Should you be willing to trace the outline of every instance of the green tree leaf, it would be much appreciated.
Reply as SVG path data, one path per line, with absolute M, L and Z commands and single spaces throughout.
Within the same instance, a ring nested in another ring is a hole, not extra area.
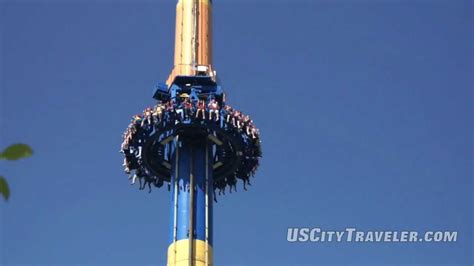
M 8 184 L 6 180 L 3 176 L 0 176 L 0 194 L 2 194 L 5 200 L 8 201 L 9 195 L 10 197 L 10 192 Z
M 30 157 L 33 153 L 32 149 L 28 145 L 20 143 L 16 144 L 14 144 L 8 147 L 0 154 L 0 158 L 2 159 L 11 160 L 18 160 L 18 159 Z

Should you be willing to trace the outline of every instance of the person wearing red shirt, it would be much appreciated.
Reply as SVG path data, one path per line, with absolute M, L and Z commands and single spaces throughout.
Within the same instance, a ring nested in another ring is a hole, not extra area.
M 202 113 L 202 119 L 205 119 L 205 114 L 206 106 L 204 100 L 199 100 L 197 106 L 196 118 L 199 118 L 199 114 Z

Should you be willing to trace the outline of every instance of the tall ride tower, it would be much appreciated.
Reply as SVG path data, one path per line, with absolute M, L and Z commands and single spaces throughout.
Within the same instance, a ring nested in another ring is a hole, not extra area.
M 258 166 L 261 155 L 261 150 L 259 133 L 250 117 L 226 104 L 224 91 L 217 83 L 216 74 L 212 66 L 212 0 L 179 0 L 176 9 L 176 26 L 174 67 L 166 82 L 157 85 L 153 97 L 157 102 L 156 106 L 146 108 L 142 114 L 135 115 L 123 135 L 121 151 L 124 155 L 124 169 L 134 184 L 138 179 L 141 191 L 148 186 L 150 193 L 152 185 L 159 188 L 166 185 L 171 192 L 169 241 L 168 254 L 168 265 L 213 265 L 213 202 L 217 202 L 215 193 L 224 194 L 227 188 L 229 192 L 236 191 L 237 180 L 242 180 L 245 189 Z

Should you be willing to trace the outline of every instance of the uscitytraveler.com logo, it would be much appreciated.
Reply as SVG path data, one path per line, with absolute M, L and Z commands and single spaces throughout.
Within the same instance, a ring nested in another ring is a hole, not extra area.
M 295 227 L 291 228 L 288 228 L 287 237 L 287 242 L 356 242 L 360 243 L 369 242 L 391 243 L 404 242 L 429 242 L 457 242 L 458 231 L 427 231 L 423 232 L 413 231 L 395 231 L 391 230 L 383 231 L 368 231 L 358 230 L 355 228 L 347 228 L 338 231 L 334 230 L 324 230 L 318 227 L 313 228 L 301 227 Z

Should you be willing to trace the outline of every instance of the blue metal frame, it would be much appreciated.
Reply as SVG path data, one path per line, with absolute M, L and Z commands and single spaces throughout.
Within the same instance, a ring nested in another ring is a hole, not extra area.
M 210 145 L 205 139 L 197 140 L 187 139 L 175 140 L 174 144 L 172 173 L 171 182 L 171 208 L 170 217 L 169 240 L 170 245 L 176 241 L 190 238 L 189 234 L 190 224 L 189 216 L 192 210 L 193 215 L 194 227 L 193 238 L 199 240 L 205 241 L 212 246 L 213 194 L 212 161 L 209 159 L 212 155 Z M 191 192 L 190 181 L 191 172 L 193 173 L 194 181 L 194 206 L 190 206 L 191 198 Z M 206 226 L 208 230 L 206 240 Z

